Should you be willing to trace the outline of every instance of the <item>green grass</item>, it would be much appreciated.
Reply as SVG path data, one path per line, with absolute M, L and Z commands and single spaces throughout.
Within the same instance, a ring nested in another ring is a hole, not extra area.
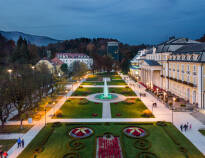
M 108 85 L 128 85 L 123 81 L 125 80 L 113 80 L 110 82 L 108 82 Z M 104 82 L 83 82 L 82 85 L 104 85 Z
M 129 138 L 122 133 L 122 131 L 125 127 L 130 126 L 130 124 L 122 123 L 111 123 L 107 124 L 103 123 L 97 123 L 91 124 L 93 123 L 83 124 L 78 123 L 76 124 L 63 124 L 62 126 L 54 128 L 53 132 L 43 147 L 44 149 L 42 152 L 38 154 L 37 158 L 61 158 L 67 153 L 71 152 L 75 152 L 79 153 L 81 157 L 88 158 L 93 158 L 95 154 L 96 141 L 96 137 L 102 135 L 106 132 L 112 132 L 115 136 L 119 136 L 122 145 L 124 157 L 129 158 L 134 158 L 141 150 L 135 148 L 133 144 L 135 143 L 136 139 Z M 186 158 L 184 154 L 179 151 L 179 146 L 175 144 L 168 134 L 165 131 L 162 127 L 150 124 L 142 123 L 132 123 L 132 125 L 138 126 L 142 127 L 148 131 L 149 131 L 150 135 L 148 137 L 144 138 L 150 142 L 151 142 L 151 148 L 147 150 L 156 154 L 160 158 Z M 68 133 L 71 128 L 78 127 L 82 126 L 91 127 L 94 131 L 94 135 L 90 137 L 81 140 L 79 141 L 85 144 L 85 148 L 77 151 L 73 151 L 68 148 L 68 143 L 72 138 L 68 137 Z M 173 126 L 169 123 L 167 127 L 165 127 L 172 135 L 183 147 L 187 149 L 189 158 L 204 158 L 204 156 L 194 147 L 190 141 Z M 21 154 L 18 158 L 33 158 L 33 154 L 35 149 L 39 147 L 39 145 L 49 132 L 48 131 L 52 129 L 51 124 L 50 124 L 42 130 L 40 132 L 32 141 Z
M 1 149 L 4 151 L 8 151 L 16 142 L 18 140 L 12 139 L 8 139 L 10 140 L 0 140 L 0 145 L 2 145 Z
M 101 118 L 102 116 L 102 103 L 96 104 L 93 102 L 87 101 L 87 99 L 84 99 L 82 100 L 78 98 L 72 99 L 74 98 L 67 100 L 60 109 L 60 110 L 62 113 L 62 117 L 56 117 L 59 118 Z M 94 113 L 98 114 L 98 116 L 92 116 L 93 112 Z M 83 104 L 80 102 L 85 101 L 87 102 Z
M 200 133 L 205 136 L 205 130 L 199 130 Z
M 2 125 L 0 128 L 0 133 L 26 133 L 31 127 L 32 129 L 32 125 L 23 125 L 23 127 L 21 130 L 20 125 L 5 125 L 2 129 Z
M 132 91 L 132 89 L 128 87 L 124 88 L 109 88 L 109 92 L 112 93 L 116 93 L 121 94 L 125 96 L 135 96 L 137 95 L 133 92 L 135 91 Z
M 113 80 L 121 80 L 123 79 L 119 76 L 121 75 L 114 75 L 110 78 Z
M 148 116 L 144 115 L 143 116 L 143 111 L 147 109 L 143 102 L 139 100 L 136 100 L 135 98 L 135 103 L 131 104 L 130 104 L 125 101 L 117 103 L 111 103 L 111 113 L 113 118 L 146 118 L 153 117 L 153 115 Z M 116 114 L 119 114 L 117 113 L 121 114 L 120 116 L 116 116 Z
M 74 96 L 87 96 L 91 94 L 98 93 L 102 93 L 103 91 L 103 89 L 101 88 L 84 88 L 86 87 L 80 88 L 80 87 L 71 95 Z

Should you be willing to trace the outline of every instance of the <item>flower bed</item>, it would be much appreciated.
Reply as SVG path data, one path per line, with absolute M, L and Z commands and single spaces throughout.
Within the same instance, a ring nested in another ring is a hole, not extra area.
M 117 158 L 122 158 L 123 156 L 122 157 L 122 152 L 120 144 L 120 141 L 118 137 L 114 137 L 114 136 L 110 134 L 107 134 L 102 137 L 98 137 L 97 139 L 97 143 L 96 158 L 110 158 L 108 157 Z
M 71 137 L 78 138 L 84 138 L 88 137 L 93 134 L 93 130 L 89 128 L 85 127 L 76 127 L 78 128 L 74 128 L 70 130 L 69 134 Z
M 123 130 L 123 133 L 127 136 L 135 138 L 141 138 L 147 136 L 147 132 L 143 129 L 138 127 L 133 127 L 135 126 L 131 127 L 128 127 Z

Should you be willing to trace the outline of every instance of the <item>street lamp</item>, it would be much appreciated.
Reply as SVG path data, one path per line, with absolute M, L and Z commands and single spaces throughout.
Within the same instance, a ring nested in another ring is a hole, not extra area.
M 11 69 L 9 69 L 7 70 L 10 76 L 10 81 L 11 79 L 11 73 L 14 71 Z
M 172 111 L 172 125 L 173 123 L 173 116 L 174 104 L 176 100 L 175 96 L 174 98 L 173 96 L 173 100 Z
M 45 114 L 45 127 L 46 125 L 46 107 L 44 108 Z
M 35 68 L 35 66 L 30 67 L 34 70 Z
M 159 89 L 157 87 L 157 96 L 158 94 Z
M 54 107 L 55 103 L 54 101 L 53 104 L 53 112 L 54 112 L 53 116 L 55 116 L 55 105 Z

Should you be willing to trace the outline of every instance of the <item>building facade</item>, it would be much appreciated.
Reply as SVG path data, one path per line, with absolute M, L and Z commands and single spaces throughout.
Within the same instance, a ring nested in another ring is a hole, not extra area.
M 139 57 L 137 62 L 139 63 L 139 72 L 140 80 L 143 84 L 152 88 L 157 87 L 157 89 L 161 89 L 166 92 L 170 92 L 182 98 L 188 102 L 188 103 L 196 105 L 200 108 L 205 109 L 205 48 L 205 44 L 195 41 L 184 38 L 175 39 L 175 38 L 168 41 L 158 45 L 155 47 L 146 50 L 144 54 Z
M 74 62 L 80 62 L 85 63 L 88 67 L 90 70 L 93 64 L 93 59 L 86 55 L 87 54 L 77 53 L 58 53 L 57 52 L 56 57 L 64 63 L 66 63 L 68 66 L 68 68 L 71 68 Z
M 107 55 L 109 55 L 113 57 L 114 59 L 118 61 L 119 59 L 119 43 L 114 41 L 112 42 L 108 42 L 107 45 Z

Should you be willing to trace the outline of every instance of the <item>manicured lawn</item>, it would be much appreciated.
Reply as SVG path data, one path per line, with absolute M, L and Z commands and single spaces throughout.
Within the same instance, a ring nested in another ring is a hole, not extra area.
M 102 81 L 102 76 L 94 75 L 89 75 L 87 79 L 85 80 L 90 81 Z
M 1 125 L 0 129 L 0 133 L 26 133 L 31 127 L 32 129 L 32 125 L 23 125 L 23 127 L 21 130 L 20 125 L 5 125 L 3 129 Z
M 10 140 L 0 140 L 0 145 L 2 145 L 2 148 L 0 148 L 4 151 L 7 151 L 15 144 L 17 140 L 13 139 L 8 139 Z
M 149 118 L 154 116 L 150 113 L 149 115 L 147 115 L 143 113 L 145 109 L 146 111 L 148 110 L 144 104 L 143 102 L 138 99 L 129 99 L 129 100 L 117 103 L 111 103 L 111 113 L 113 118 L 142 118 L 140 117 L 145 118 Z M 130 100 L 133 102 L 129 103 L 129 101 Z
M 49 124 L 43 129 L 40 132 L 32 141 L 21 154 L 18 158 L 29 158 L 34 157 L 35 149 L 42 148 L 42 152 L 37 153 L 37 158 L 63 158 L 64 155 L 68 153 L 76 153 L 80 154 L 80 157 L 87 158 L 93 158 L 96 152 L 96 137 L 104 135 L 107 132 L 111 133 L 116 136 L 119 136 L 122 148 L 123 148 L 123 157 L 130 158 L 136 158 L 138 153 L 143 151 L 155 153 L 157 156 L 157 158 L 186 158 L 186 154 L 187 154 L 189 158 L 204 158 L 204 156 L 194 147 L 190 141 L 173 126 L 170 123 L 165 127 L 158 126 L 152 123 L 107 123 L 76 123 L 78 124 L 72 123 L 66 123 L 58 127 L 51 127 L 51 124 Z M 147 137 L 143 138 L 151 144 L 150 148 L 145 150 L 140 149 L 135 147 L 134 144 L 139 139 L 135 139 L 125 136 L 121 130 L 129 126 L 135 126 L 143 128 L 150 133 Z M 69 148 L 69 142 L 73 139 L 67 135 L 71 129 L 76 127 L 89 127 L 94 131 L 94 135 L 80 140 L 79 141 L 83 147 L 78 150 L 73 149 Z M 186 153 L 180 152 L 180 147 L 184 147 L 187 152 Z
M 205 136 L 205 130 L 199 130 L 200 133 Z
M 80 88 L 80 87 L 71 95 L 74 96 L 87 96 L 91 94 L 98 93 L 102 93 L 103 91 L 103 89 L 101 88 L 84 88 L 86 87 Z
M 121 80 L 123 79 L 119 76 L 121 75 L 112 75 L 111 79 L 114 80 Z
M 100 103 L 97 104 L 93 102 L 91 102 L 86 99 L 73 98 L 68 100 L 67 100 L 57 113 L 61 112 L 62 114 L 62 116 L 58 117 L 57 115 L 56 118 L 101 118 L 102 116 L 102 104 Z M 94 113 L 98 115 L 97 116 L 93 116 Z
M 123 81 L 125 80 L 113 80 L 109 82 L 107 82 L 109 86 L 110 85 L 128 85 Z M 82 85 L 104 85 L 104 82 L 83 82 Z
M 109 92 L 112 93 L 116 93 L 121 94 L 127 96 L 135 96 L 137 95 L 133 92 L 135 91 L 131 91 L 133 90 L 128 87 L 124 87 L 126 88 L 109 88 Z

